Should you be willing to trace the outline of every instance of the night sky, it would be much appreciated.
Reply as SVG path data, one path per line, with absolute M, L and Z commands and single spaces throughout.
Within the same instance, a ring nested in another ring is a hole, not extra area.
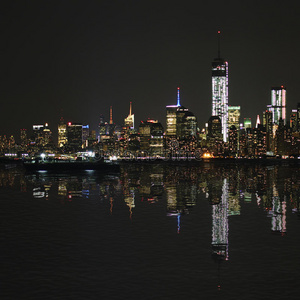
M 96 129 L 101 113 L 109 120 L 109 107 L 113 106 L 114 121 L 121 125 L 129 112 L 129 102 L 132 101 L 137 128 L 140 121 L 149 118 L 158 119 L 165 127 L 165 105 L 176 104 L 176 87 L 181 87 L 181 103 L 197 116 L 201 128 L 211 115 L 211 62 L 217 55 L 217 31 L 221 29 L 221 55 L 229 62 L 229 105 L 240 105 L 242 117 L 250 117 L 254 120 L 270 103 L 271 86 L 285 85 L 287 89 L 287 118 L 300 101 L 299 88 L 300 10 L 299 1 L 166 1 L 162 0 L 84 1 L 41 1 L 7 1 L 1 4 L 0 14 L 1 30 L 1 65 L 0 70 L 1 102 L 0 134 L 14 134 L 18 139 L 20 127 L 31 131 L 32 125 L 48 122 L 53 132 L 57 132 L 57 124 L 61 115 L 68 121 L 85 123 Z

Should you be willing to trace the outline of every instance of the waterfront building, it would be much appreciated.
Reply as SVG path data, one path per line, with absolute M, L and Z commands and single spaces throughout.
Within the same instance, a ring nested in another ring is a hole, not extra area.
M 224 60 L 224 59 L 220 57 L 220 30 L 218 33 L 218 57 L 213 60 L 212 65 L 212 116 L 217 116 L 221 119 L 223 140 L 225 142 L 227 142 L 228 134 L 228 62 Z

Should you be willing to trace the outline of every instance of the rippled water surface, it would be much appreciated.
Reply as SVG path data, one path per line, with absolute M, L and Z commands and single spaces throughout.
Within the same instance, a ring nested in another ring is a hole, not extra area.
M 286 166 L 213 166 L 208 164 L 200 167 L 145 165 L 127 165 L 122 167 L 120 174 L 103 174 L 93 171 L 55 174 L 45 172 L 27 173 L 20 167 L 0 165 L 1 263 L 1 280 L 0 299 L 295 299 L 299 299 L 300 243 L 300 221 L 299 217 L 300 185 L 299 168 Z

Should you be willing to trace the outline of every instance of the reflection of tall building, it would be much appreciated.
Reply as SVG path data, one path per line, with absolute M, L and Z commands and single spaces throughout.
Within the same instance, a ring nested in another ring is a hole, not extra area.
M 221 119 L 223 140 L 225 142 L 227 142 L 228 130 L 228 62 L 224 60 L 224 59 L 220 57 L 220 32 L 218 32 L 219 40 L 218 52 L 218 56 L 212 63 L 212 116 L 217 116 Z
M 283 235 L 286 231 L 286 202 L 284 201 L 280 201 L 280 199 L 278 191 L 274 183 L 273 188 L 272 207 L 272 211 L 270 211 L 270 212 L 272 216 L 272 231 L 275 232 L 279 232 Z
M 228 258 L 228 229 L 229 231 L 228 224 L 228 186 L 227 179 L 223 179 L 223 183 L 221 200 L 219 204 L 214 204 L 212 207 L 212 247 L 213 255 L 219 258 L 227 260 Z

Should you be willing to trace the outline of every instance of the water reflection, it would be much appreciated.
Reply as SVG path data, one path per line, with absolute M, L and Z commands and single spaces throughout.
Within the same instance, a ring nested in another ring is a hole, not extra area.
M 265 211 L 266 217 L 270 218 L 270 228 L 272 232 L 284 235 L 288 229 L 287 211 L 291 211 L 299 216 L 300 198 L 299 185 L 300 181 L 299 170 L 295 167 L 269 166 L 227 166 L 219 167 L 208 165 L 200 167 L 149 165 L 127 165 L 122 167 L 120 176 L 111 176 L 90 172 L 74 174 L 50 174 L 46 172 L 27 174 L 21 169 L 0 169 L 0 188 L 16 188 L 25 193 L 32 193 L 33 199 L 42 200 L 58 200 L 62 203 L 92 199 L 102 203 L 106 202 L 109 206 L 107 213 L 113 215 L 116 203 L 122 202 L 126 205 L 128 217 L 132 220 L 136 214 L 135 210 L 143 204 L 152 205 L 158 205 L 160 209 L 165 211 L 165 218 L 175 218 L 176 233 L 182 233 L 181 223 L 198 203 L 205 201 L 211 206 L 211 236 L 212 256 L 218 259 L 229 260 L 228 242 L 229 238 L 229 219 L 242 215 L 249 205 L 253 205 Z M 147 206 L 143 206 L 143 210 L 147 210 Z

